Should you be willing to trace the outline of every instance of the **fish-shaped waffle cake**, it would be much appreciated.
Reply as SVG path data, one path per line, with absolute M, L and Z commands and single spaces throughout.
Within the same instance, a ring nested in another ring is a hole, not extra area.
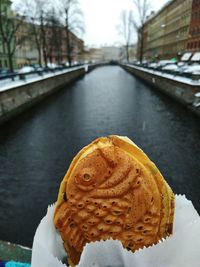
M 150 160 L 143 151 L 139 148 L 128 138 L 113 135 L 111 136 L 98 138 L 79 152 L 73 160 L 61 184 L 54 216 L 54 222 L 55 226 L 60 233 L 63 240 L 65 249 L 68 255 L 70 264 L 74 265 L 78 264 L 84 245 L 90 242 L 100 240 L 105 240 L 110 238 L 120 240 L 124 247 L 132 251 L 155 244 L 161 239 L 166 237 L 172 233 L 174 210 L 174 194 L 155 165 Z

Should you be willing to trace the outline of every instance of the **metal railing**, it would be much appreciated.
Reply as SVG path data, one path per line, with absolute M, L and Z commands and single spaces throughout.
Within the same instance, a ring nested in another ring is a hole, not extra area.
M 22 73 L 18 72 L 11 73 L 1 76 L 1 72 L 0 75 L 0 86 L 3 85 L 17 81 L 26 81 L 32 78 L 41 77 L 45 74 L 51 74 L 55 73 L 55 74 L 60 71 L 72 70 L 75 68 L 80 67 L 85 65 L 83 64 L 79 64 L 69 67 L 65 66 L 61 66 L 54 68 L 44 68 L 39 70 L 35 70 L 30 72 L 26 72 Z

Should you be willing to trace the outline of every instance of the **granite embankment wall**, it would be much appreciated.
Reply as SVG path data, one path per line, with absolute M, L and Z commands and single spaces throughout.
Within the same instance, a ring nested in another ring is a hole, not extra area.
M 81 67 L 56 74 L 52 75 L 49 75 L 49 77 L 39 78 L 33 81 L 22 82 L 20 85 L 14 85 L 10 84 L 10 89 L 9 87 L 4 90 L 0 90 L 0 125 L 4 122 L 22 112 L 26 109 L 32 106 L 45 97 L 50 94 L 62 88 L 67 84 L 79 78 L 96 67 L 96 65 L 91 65 L 87 67 Z
M 196 107 L 193 105 L 196 100 L 195 94 L 199 92 L 200 92 L 200 82 L 196 81 L 193 81 L 189 79 L 178 77 L 171 75 L 159 73 L 154 73 L 154 71 L 150 71 L 130 65 L 121 65 L 123 68 L 132 74 L 141 79 L 153 87 L 166 94 L 181 103 L 194 112 L 199 116 L 200 116 L 200 107 Z

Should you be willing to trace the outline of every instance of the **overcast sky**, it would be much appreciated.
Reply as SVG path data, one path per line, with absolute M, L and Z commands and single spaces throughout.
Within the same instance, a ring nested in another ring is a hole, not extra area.
M 123 37 L 119 33 L 117 26 L 120 22 L 120 15 L 123 10 L 132 10 L 135 15 L 133 0 L 79 0 L 81 9 L 82 9 L 84 15 L 85 29 L 85 33 L 83 36 L 79 36 L 85 41 L 85 45 L 91 46 L 114 45 L 123 45 Z M 157 11 L 169 0 L 150 0 L 152 10 Z M 14 4 L 21 2 L 23 3 L 24 0 L 12 0 Z M 55 5 L 56 5 L 56 0 L 52 0 Z M 135 38 L 136 41 L 136 35 Z
M 119 25 L 119 19 L 121 11 L 125 9 L 134 9 L 133 0 L 79 0 L 84 14 L 84 18 L 86 29 L 85 33 L 83 37 L 85 44 L 90 46 L 107 45 L 119 44 L 122 43 L 122 38 L 119 34 L 117 28 L 118 23 Z M 151 0 L 152 10 L 158 11 L 168 0 Z

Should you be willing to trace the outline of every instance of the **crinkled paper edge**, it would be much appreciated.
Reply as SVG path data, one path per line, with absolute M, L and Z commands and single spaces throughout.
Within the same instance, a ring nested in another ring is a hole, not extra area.
M 198 249 L 200 245 L 200 218 L 191 201 L 186 199 L 185 195 L 175 195 L 175 214 L 173 235 L 161 241 L 157 244 L 150 247 L 141 249 L 133 253 L 123 248 L 120 241 L 110 239 L 106 241 L 99 241 L 86 244 L 83 251 L 78 267 L 98 267 L 113 266 L 118 267 L 122 266 L 127 267 L 133 266 L 138 267 L 199 267 L 200 258 Z M 53 224 L 53 216 L 55 208 L 55 204 L 49 206 L 46 216 L 41 221 L 36 231 L 33 244 L 31 267 L 62 267 L 67 265 L 62 263 L 63 258 L 66 257 L 66 253 L 63 248 L 63 243 Z

